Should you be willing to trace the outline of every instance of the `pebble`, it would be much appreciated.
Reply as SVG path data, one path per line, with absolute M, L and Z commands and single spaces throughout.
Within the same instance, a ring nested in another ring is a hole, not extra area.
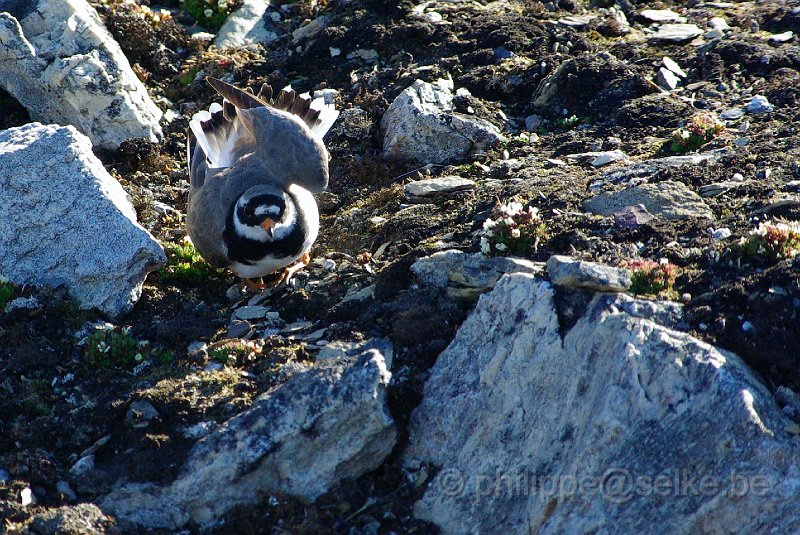
M 235 285 L 230 286 L 226 292 L 226 297 L 229 302 L 234 302 L 239 300 L 245 295 L 242 289 L 238 284 L 233 284 Z
M 667 9 L 662 9 L 658 10 L 654 9 L 645 9 L 639 13 L 640 16 L 650 22 L 684 22 L 688 19 L 671 10 Z
M 665 67 L 660 67 L 657 74 L 656 80 L 659 86 L 670 91 L 675 90 L 679 86 L 680 82 L 680 78 L 673 72 Z
M 745 113 L 742 108 L 732 108 L 722 112 L 719 117 L 724 120 L 735 120 L 741 118 Z
M 256 320 L 264 318 L 270 310 L 263 306 L 245 306 L 235 310 L 233 314 L 233 319 L 246 320 Z
M 205 364 L 204 368 L 204 371 L 211 372 L 219 371 L 223 369 L 224 365 L 219 362 L 213 361 Z
M 720 17 L 714 17 L 708 21 L 708 26 L 713 29 L 723 31 L 731 29 L 731 27 L 724 18 Z
M 201 353 L 206 353 L 208 346 L 205 342 L 199 341 L 192 341 L 187 347 L 187 353 L 190 357 Z
M 36 504 L 36 498 L 33 492 L 30 488 L 26 487 L 20 493 L 20 497 L 22 506 L 25 507 Z
M 793 31 L 787 31 L 782 33 L 776 34 L 769 36 L 768 40 L 773 43 L 783 43 L 791 41 L 794 37 Z
M 619 149 L 614 149 L 616 150 L 602 152 L 596 156 L 592 163 L 593 167 L 600 167 L 614 162 L 621 161 L 627 161 L 627 155 Z
M 668 56 L 664 56 L 662 59 L 663 66 L 671 72 L 677 75 L 682 78 L 686 78 L 687 76 L 686 72 L 679 66 L 680 65 Z
M 723 240 L 728 238 L 733 234 L 729 228 L 723 227 L 724 228 L 714 229 L 709 228 L 709 233 L 713 239 L 718 241 Z
M 132 402 L 126 414 L 125 421 L 128 426 L 134 428 L 146 428 L 152 419 L 157 418 L 159 414 L 156 408 L 148 401 L 141 400 Z
M 534 114 L 526 117 L 525 120 L 526 130 L 530 132 L 534 131 L 540 127 L 544 121 L 542 117 Z
M 70 502 L 77 502 L 77 495 L 68 482 L 63 480 L 59 480 L 56 484 L 56 491 L 63 495 L 66 500 Z
M 746 110 L 750 113 L 755 114 L 759 114 L 770 113 L 774 110 L 774 106 L 769 102 L 766 96 L 762 95 L 755 95 L 746 106 Z
M 86 475 L 95 469 L 95 458 L 93 454 L 91 454 L 82 457 L 72 465 L 68 472 L 73 479 L 76 479 Z
M 332 259 L 326 258 L 323 262 L 323 263 L 322 267 L 327 271 L 331 271 L 331 272 L 336 270 L 337 265 L 336 261 Z
M 744 138 L 738 138 L 732 143 L 738 147 L 744 147 L 748 145 L 750 143 L 750 139 L 746 137 L 742 137 Z
M 253 331 L 252 325 L 248 321 L 242 320 L 232 320 L 227 329 L 227 338 L 249 338 Z
M 705 33 L 704 37 L 709 40 L 718 39 L 724 37 L 725 33 L 723 30 L 717 29 L 713 29 Z
M 446 197 L 458 193 L 474 189 L 477 185 L 474 181 L 464 178 L 456 176 L 445 176 L 437 178 L 421 180 L 409 183 L 404 186 L 404 191 L 406 200 L 411 203 L 425 203 L 432 202 L 438 197 Z
M 627 206 L 614 214 L 615 224 L 618 227 L 624 229 L 634 228 L 650 221 L 655 218 L 646 208 L 643 204 L 637 204 L 635 205 Z
M 697 25 L 693 24 L 664 24 L 653 34 L 649 38 L 656 41 L 682 42 L 691 40 L 699 36 L 703 33 Z
M 742 327 L 741 327 L 744 332 L 750 332 L 755 330 L 755 327 L 753 323 L 749 321 L 746 321 L 742 323 Z
M 592 262 L 577 260 L 567 256 L 553 255 L 547 261 L 546 268 L 551 281 L 554 285 L 589 289 L 597 291 L 603 291 L 618 292 L 625 291 L 631 286 L 630 272 L 624 268 L 620 268 Z

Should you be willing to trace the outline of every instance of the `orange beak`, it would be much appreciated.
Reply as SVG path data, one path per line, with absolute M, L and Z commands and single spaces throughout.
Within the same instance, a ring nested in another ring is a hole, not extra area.
M 269 231 L 274 228 L 275 224 L 276 223 L 272 220 L 268 218 L 263 221 L 260 226 L 266 231 L 270 232 Z

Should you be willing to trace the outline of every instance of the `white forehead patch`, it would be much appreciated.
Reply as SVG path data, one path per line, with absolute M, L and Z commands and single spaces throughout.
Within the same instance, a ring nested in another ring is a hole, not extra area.
M 271 205 L 270 206 L 260 205 L 255 209 L 255 215 L 259 216 L 264 215 L 279 215 L 280 210 L 277 206 Z

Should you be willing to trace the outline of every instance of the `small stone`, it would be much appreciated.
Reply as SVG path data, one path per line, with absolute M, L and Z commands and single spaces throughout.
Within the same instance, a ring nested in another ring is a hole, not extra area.
M 329 47 L 330 56 L 332 57 L 336 57 L 340 55 L 341 55 L 341 49 L 333 47 Z
M 207 351 L 208 346 L 205 342 L 199 341 L 192 341 L 187 347 L 187 354 L 191 357 Z
M 324 270 L 332 272 L 336 270 L 337 264 L 335 260 L 328 258 L 326 258 L 323 262 L 322 266 Z
M 731 178 L 731 180 L 739 182 L 744 181 L 744 176 L 740 173 L 736 172 Z
M 473 190 L 476 186 L 475 181 L 456 176 L 445 176 L 437 178 L 420 180 L 405 185 L 404 190 L 406 201 L 413 203 L 420 203 L 433 202 L 436 198 L 447 197 L 466 191 Z
M 640 16 L 650 22 L 656 22 L 660 23 L 669 22 L 677 22 L 679 23 L 686 22 L 687 19 L 671 10 L 667 9 L 662 9 L 658 10 L 654 9 L 645 9 L 639 13 Z
M 157 418 L 159 414 L 156 408 L 148 401 L 141 400 L 131 403 L 128 412 L 127 410 L 125 421 L 128 426 L 134 428 L 146 428 L 152 419 Z
M 203 366 L 204 371 L 210 372 L 214 372 L 222 370 L 225 366 L 221 363 L 216 361 L 212 361 L 205 364 L 204 368 Z
M 582 28 L 588 25 L 598 17 L 595 15 L 571 15 L 562 18 L 558 20 L 558 23 L 564 26 L 578 28 Z
M 729 238 L 732 234 L 731 229 L 724 227 L 717 229 L 709 229 L 709 233 L 714 240 L 719 241 Z
M 708 26 L 715 30 L 725 31 L 731 29 L 730 25 L 727 22 L 724 18 L 720 17 L 714 17 L 708 21 Z
M 233 314 L 233 319 L 246 320 L 259 320 L 264 318 L 270 310 L 263 306 L 245 306 L 235 310 Z
M 602 152 L 596 156 L 596 158 L 592 162 L 593 167 L 599 167 L 615 162 L 620 161 L 624 162 L 628 160 L 626 154 L 622 151 L 618 149 L 614 149 L 616 150 Z
M 238 284 L 234 284 L 227 289 L 226 293 L 226 297 L 229 302 L 235 302 L 241 299 L 245 294 L 242 288 Z
M 720 118 L 724 120 L 735 120 L 740 118 L 744 115 L 745 111 L 741 108 L 732 108 L 724 111 L 720 114 Z
M 546 264 L 547 271 L 553 284 L 560 286 L 589 289 L 596 291 L 619 292 L 627 291 L 631 284 L 630 271 L 624 268 L 619 268 L 592 262 L 577 260 L 567 256 L 555 255 L 550 257 Z
M 67 501 L 72 502 L 77 502 L 77 495 L 68 482 L 63 480 L 59 480 L 56 484 L 56 489 Z
M 704 38 L 710 40 L 719 39 L 725 36 L 725 32 L 722 30 L 717 29 L 713 29 L 705 33 Z
M 541 126 L 544 121 L 540 115 L 528 115 L 525 119 L 525 128 L 528 132 L 532 132 Z
M 20 498 L 22 506 L 25 507 L 36 504 L 37 501 L 35 496 L 30 488 L 26 487 L 20 493 Z
M 746 106 L 746 110 L 750 113 L 755 114 L 761 114 L 770 113 L 774 110 L 774 106 L 769 102 L 766 96 L 762 95 L 755 95 Z
M 782 33 L 770 35 L 768 39 L 771 43 L 783 43 L 791 41 L 794 37 L 794 33 L 791 31 L 787 31 Z
M 687 76 L 686 72 L 672 59 L 668 56 L 664 56 L 662 59 L 663 66 L 670 71 L 681 78 L 686 78 Z
M 229 15 L 218 32 L 214 42 L 215 47 L 222 49 L 253 46 L 258 43 L 266 44 L 276 40 L 279 36 L 275 30 L 276 26 L 272 18 L 265 16 L 269 4 L 261 0 L 243 0 L 242 5 Z
M 95 458 L 93 454 L 90 454 L 82 457 L 72 465 L 68 472 L 73 479 L 78 479 L 86 476 L 95 469 Z
M 237 338 L 244 339 L 248 338 L 252 335 L 253 331 L 252 325 L 248 321 L 242 320 L 233 320 L 229 325 L 227 331 L 227 338 Z
M 700 28 L 694 24 L 664 24 L 653 34 L 649 38 L 656 41 L 681 42 L 688 41 L 703 34 Z
M 4 310 L 7 314 L 17 310 L 32 310 L 40 308 L 42 306 L 34 295 L 29 297 L 20 297 L 12 300 L 7 303 Z
M 744 321 L 741 327 L 743 332 L 751 332 L 755 330 L 755 326 L 752 322 L 748 321 Z
M 562 167 L 567 165 L 567 164 L 564 160 L 551 158 L 548 158 L 544 160 L 550 164 L 558 167 Z
M 733 141 L 734 145 L 738 147 L 743 147 L 747 146 L 750 142 L 750 140 L 747 136 L 742 138 L 738 138 Z
M 665 67 L 661 67 L 658 71 L 656 80 L 659 85 L 664 88 L 671 91 L 676 89 L 680 84 L 680 78 L 673 72 Z
M 638 205 L 627 206 L 614 214 L 615 222 L 616 226 L 623 229 L 630 229 L 645 224 L 655 218 L 654 216 L 648 212 L 645 206 L 641 204 L 636 204 Z

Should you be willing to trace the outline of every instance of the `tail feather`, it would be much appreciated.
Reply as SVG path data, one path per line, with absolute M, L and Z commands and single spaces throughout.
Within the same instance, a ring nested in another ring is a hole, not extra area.
M 312 99 L 308 93 L 299 94 L 289 86 L 282 89 L 273 100 L 273 89 L 267 84 L 263 84 L 257 96 L 249 92 L 217 79 L 208 77 L 208 81 L 217 92 L 224 97 L 223 104 L 214 103 L 208 109 L 196 112 L 190 121 L 190 144 L 188 158 L 190 162 L 193 156 L 197 158 L 199 154 L 204 154 L 210 168 L 230 167 L 242 151 L 252 146 L 254 140 L 237 115 L 237 109 L 248 109 L 263 106 L 267 106 L 293 114 L 302 119 L 314 135 L 321 139 L 329 130 L 339 114 L 334 105 L 326 103 L 323 97 Z M 196 143 L 202 151 L 194 150 Z

